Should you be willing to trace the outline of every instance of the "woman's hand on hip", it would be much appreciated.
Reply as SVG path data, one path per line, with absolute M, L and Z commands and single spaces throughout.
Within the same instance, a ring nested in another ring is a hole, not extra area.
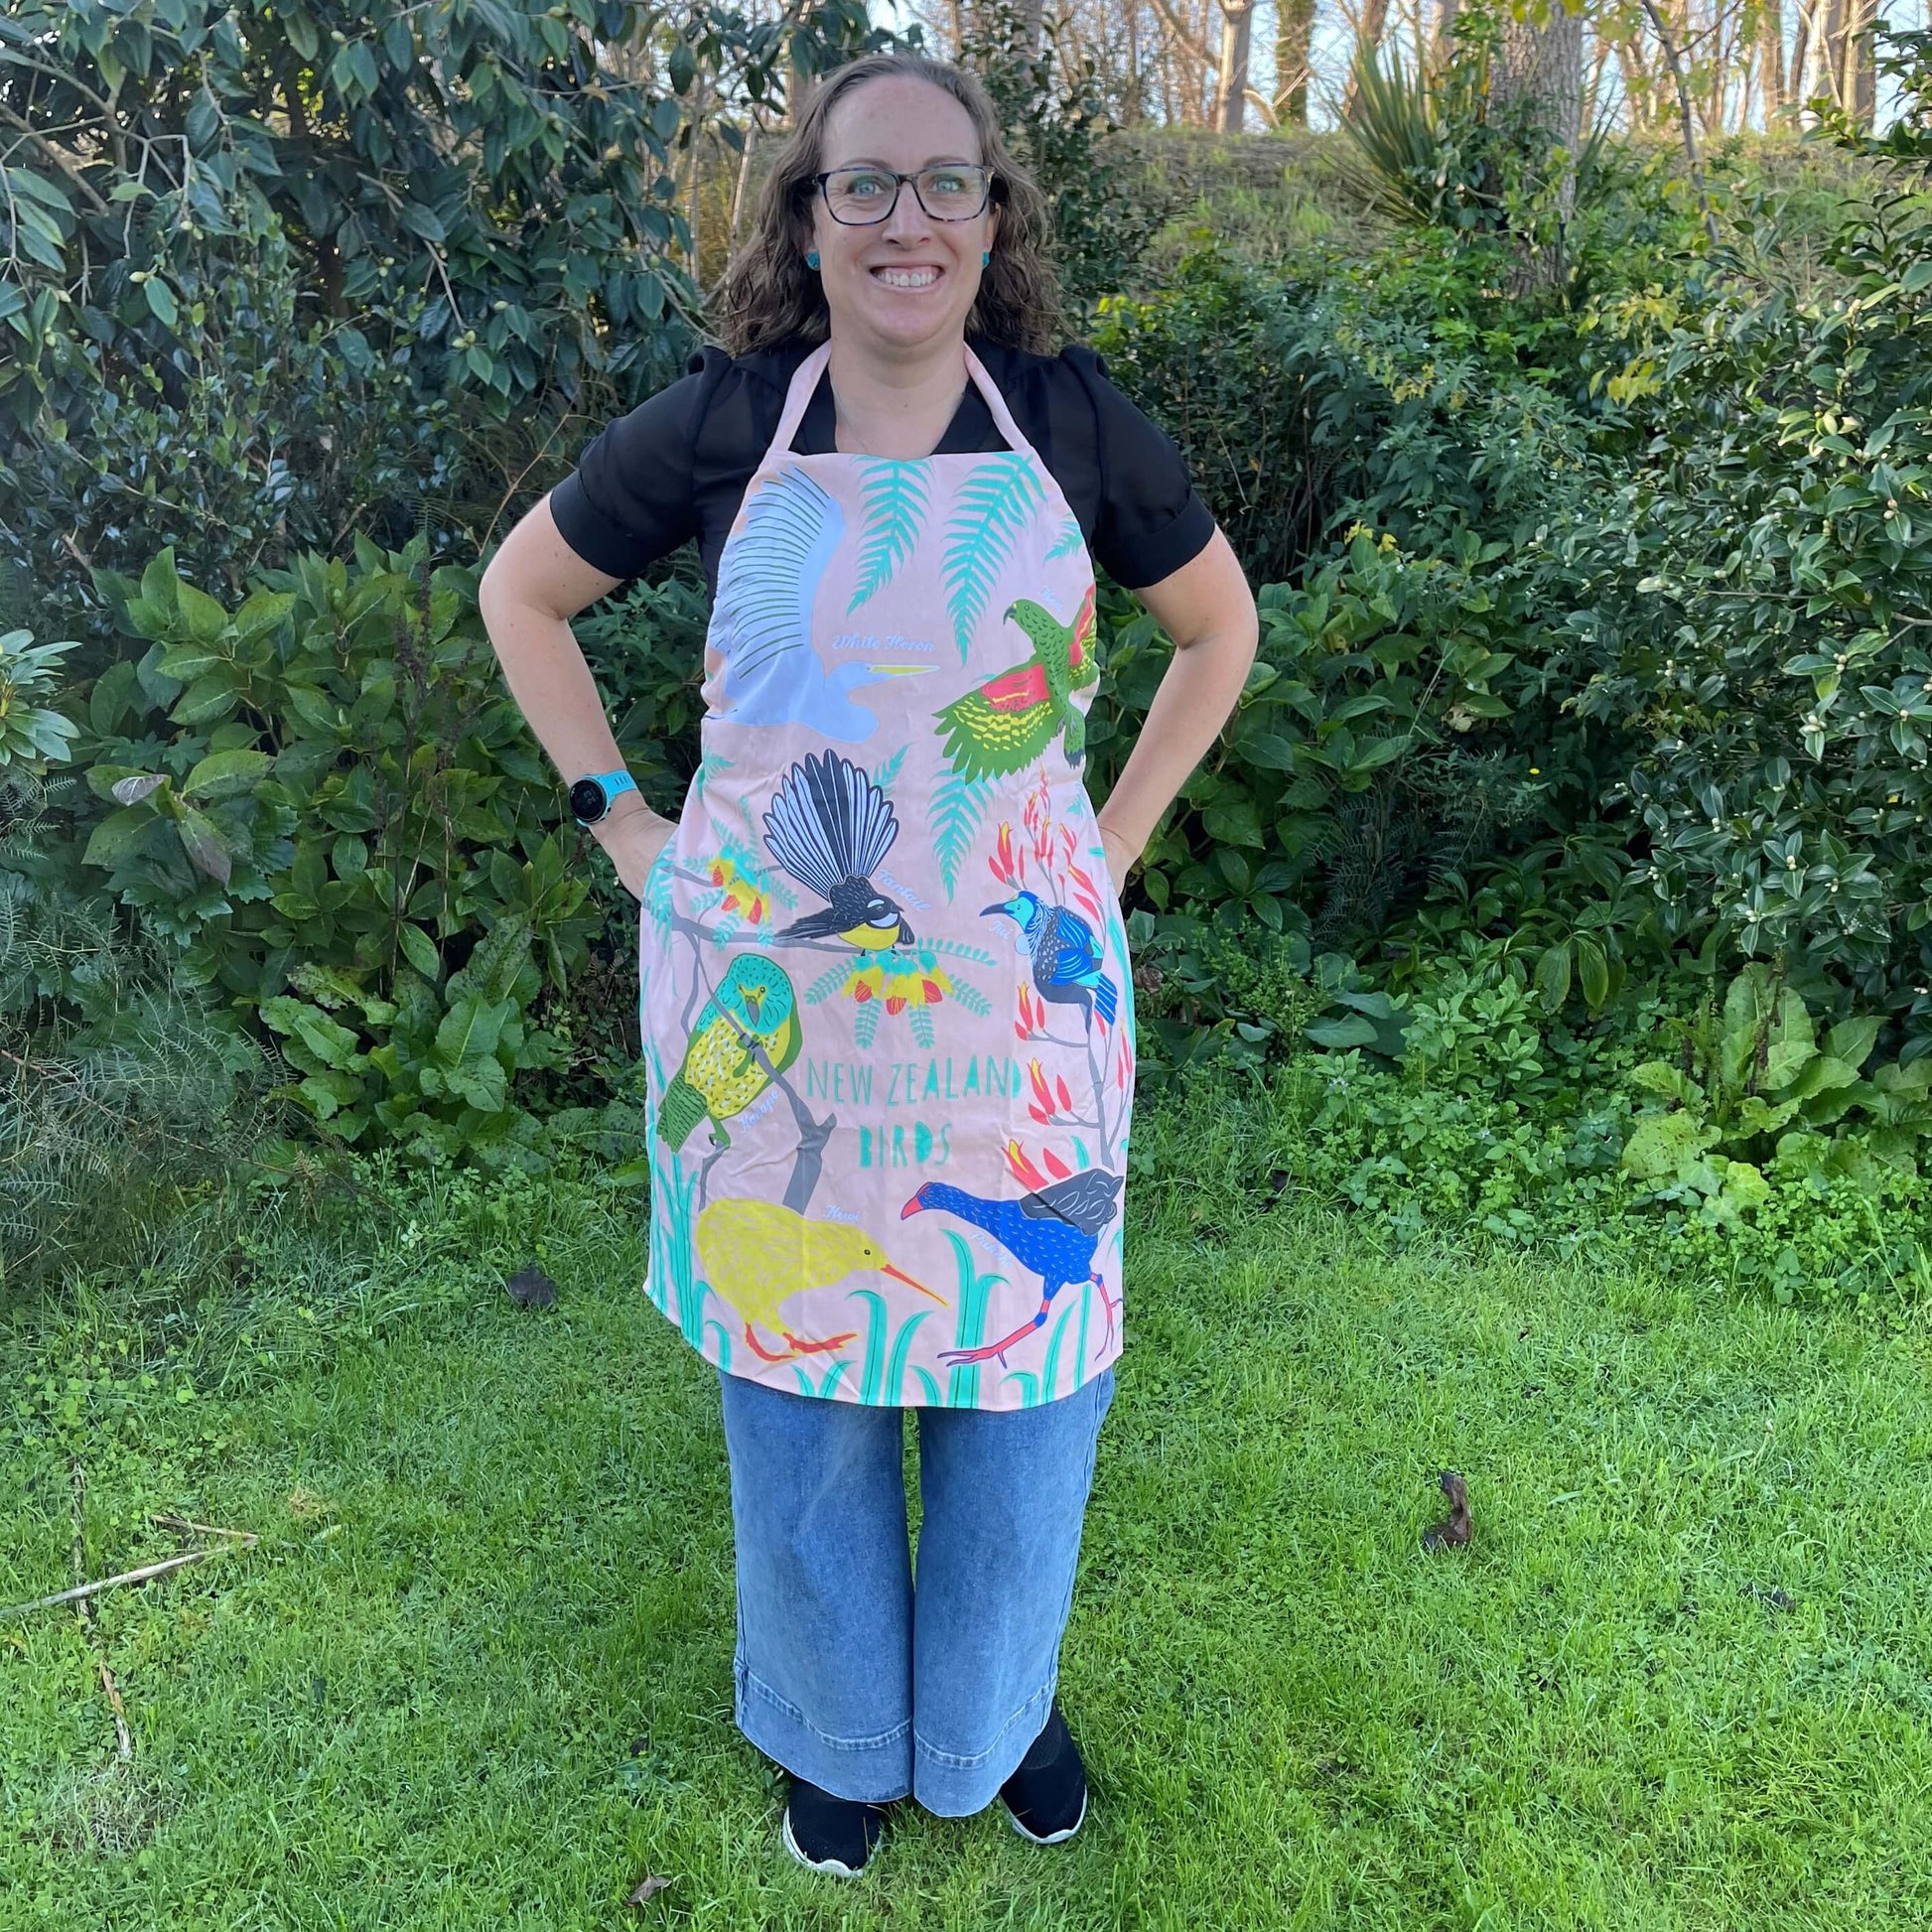
M 611 858 L 622 885 L 635 897 L 641 899 L 644 884 L 658 857 L 676 835 L 677 822 L 652 812 L 638 800 L 614 810 L 609 818 L 590 829 Z

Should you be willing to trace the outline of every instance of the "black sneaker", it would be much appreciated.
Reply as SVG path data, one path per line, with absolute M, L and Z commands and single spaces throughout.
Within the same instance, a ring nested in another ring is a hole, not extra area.
M 1000 1790 L 1013 1828 L 1033 1843 L 1051 1846 L 1069 1840 L 1080 1828 L 1087 1812 L 1087 1783 L 1083 1762 L 1055 1702 L 1045 1725 L 1016 1770 Z
M 783 1821 L 782 1838 L 786 1850 L 801 1863 L 818 1872 L 844 1877 L 856 1876 L 863 1869 L 884 1832 L 885 1807 L 865 1802 L 845 1800 L 793 1774 Z

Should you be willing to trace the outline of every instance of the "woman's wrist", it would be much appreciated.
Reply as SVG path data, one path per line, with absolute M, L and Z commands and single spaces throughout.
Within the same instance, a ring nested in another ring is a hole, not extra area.
M 672 828 L 673 822 L 652 811 L 638 793 L 630 792 L 622 795 L 613 804 L 607 814 L 588 828 L 601 845 L 606 843 L 607 836 L 615 832 L 655 827 Z
M 1103 810 L 1096 817 L 1097 825 L 1103 836 L 1123 848 L 1130 856 L 1130 863 L 1137 862 L 1145 850 L 1146 839 L 1123 829 L 1116 820 Z

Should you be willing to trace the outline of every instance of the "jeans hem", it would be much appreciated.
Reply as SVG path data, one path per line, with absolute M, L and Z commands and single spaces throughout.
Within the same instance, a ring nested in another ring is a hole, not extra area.
M 909 1795 L 913 1789 L 911 1725 L 909 1720 L 870 1737 L 852 1738 L 833 1736 L 812 1725 L 803 1713 L 742 1664 L 736 1672 L 736 1723 L 748 1740 L 789 1772 L 847 1801 L 885 1804 Z
M 1045 1726 L 1056 1688 L 1056 1674 L 1008 1718 L 993 1742 L 984 1750 L 969 1756 L 939 1750 L 913 1732 L 913 1795 L 925 1810 L 943 1818 L 971 1816 L 989 1805 Z

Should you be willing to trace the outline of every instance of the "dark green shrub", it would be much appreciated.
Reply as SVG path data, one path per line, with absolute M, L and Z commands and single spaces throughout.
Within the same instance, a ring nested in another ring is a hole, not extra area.
M 87 565 L 134 569 L 118 546 L 175 540 L 200 577 L 238 598 L 247 570 L 309 547 L 339 553 L 361 481 L 403 500 L 376 533 L 395 543 L 417 526 L 416 490 L 390 488 L 413 464 L 410 433 L 435 447 L 420 488 L 444 490 L 465 428 L 496 446 L 497 482 L 467 541 L 523 478 L 566 409 L 601 417 L 638 400 L 674 369 L 697 325 L 672 157 L 699 108 L 694 79 L 703 59 L 706 111 L 766 96 L 786 61 L 807 71 L 878 41 L 853 0 L 820 0 L 777 21 L 713 10 L 674 28 L 642 0 L 498 0 L 492 5 L 397 9 L 348 0 L 235 8 L 219 0 L 9 0 L 0 41 L 0 100 L 17 131 L 0 166 L 0 518 L 10 558 L 35 597 L 91 603 Z M 87 449 L 104 426 L 105 472 L 60 448 Z M 150 482 L 173 507 L 145 502 Z
M 1637 738 L 1621 794 L 1638 812 L 1648 845 L 1639 874 L 1668 942 L 1798 959 L 1830 970 L 1863 1002 L 1909 1019 L 1910 1054 L 1932 1047 L 1932 783 L 1925 768 L 1932 742 L 1932 439 L 1926 421 L 1932 378 L 1924 347 L 1932 323 L 1932 202 L 1906 193 L 1854 212 L 1838 235 L 1842 288 L 1812 302 L 1740 273 L 1631 358 L 1622 383 L 1641 392 L 1659 424 L 1645 461 L 1594 522 L 1559 533 L 1552 548 L 1577 582 L 1578 620 L 1595 639 L 1603 668 L 1571 695 L 1577 716 Z
M 179 948 L 177 978 L 269 1028 L 296 1074 L 289 1097 L 330 1134 L 346 1141 L 396 1141 L 420 1157 L 504 1159 L 535 1144 L 539 1128 L 524 1106 L 534 1076 L 567 1068 L 574 1058 L 562 1002 L 599 922 L 581 872 L 576 828 L 560 829 L 556 786 L 503 685 L 476 610 L 474 570 L 425 569 L 422 542 L 388 554 L 358 537 L 354 567 L 310 556 L 267 576 L 233 613 L 179 577 L 165 551 L 135 585 L 102 583 L 147 653 L 109 669 L 84 696 L 88 787 L 106 810 L 87 826 L 84 859 L 141 928 Z

